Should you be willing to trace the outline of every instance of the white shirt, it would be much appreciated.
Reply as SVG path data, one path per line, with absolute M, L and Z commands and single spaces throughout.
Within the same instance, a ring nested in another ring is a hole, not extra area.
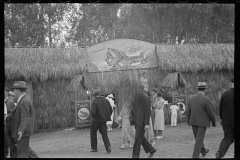
M 4 105 L 4 115 L 7 115 L 7 108 L 5 102 Z
M 170 109 L 172 113 L 173 114 L 177 114 L 177 110 L 180 108 L 176 105 L 172 105 L 171 104 Z
M 110 103 L 112 107 L 113 108 L 117 106 L 115 105 L 113 100 L 111 98 L 107 97 L 106 98 Z
M 19 97 L 17 102 L 16 105 L 18 105 L 18 104 L 21 99 L 26 93 L 23 94 Z

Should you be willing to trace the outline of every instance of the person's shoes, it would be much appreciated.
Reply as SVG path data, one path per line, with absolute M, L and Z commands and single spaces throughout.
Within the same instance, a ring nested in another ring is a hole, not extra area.
M 121 149 L 125 149 L 125 147 L 123 143 L 121 147 L 120 146 Z
M 97 152 L 99 150 L 95 149 L 91 149 L 90 152 Z
M 148 158 L 152 158 L 153 154 L 157 151 L 156 150 L 155 148 L 154 150 L 150 152 L 150 154 Z
M 108 147 L 107 149 L 107 153 L 110 153 L 111 151 L 111 147 Z
M 128 147 L 130 148 L 134 147 L 130 144 L 128 144 Z
M 205 150 L 202 154 L 203 157 L 205 157 L 205 156 L 209 151 L 209 149 L 205 149 Z
M 218 151 L 215 153 L 216 159 L 221 159 L 221 156 L 219 151 Z

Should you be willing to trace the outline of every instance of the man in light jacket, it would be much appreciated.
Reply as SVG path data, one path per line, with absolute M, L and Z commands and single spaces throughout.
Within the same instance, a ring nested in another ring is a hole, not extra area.
M 188 125 L 192 126 L 193 133 L 195 138 L 195 143 L 192 158 L 199 158 L 201 152 L 203 157 L 204 156 L 209 152 L 209 149 L 205 149 L 203 141 L 204 141 L 205 134 L 207 127 L 210 127 L 210 120 L 212 123 L 212 127 L 216 127 L 215 120 L 215 116 L 214 114 L 212 105 L 209 98 L 205 96 L 204 95 L 206 87 L 206 83 L 204 82 L 199 82 L 197 87 L 198 91 L 198 93 L 194 95 L 189 99 L 186 111 L 186 113 Z

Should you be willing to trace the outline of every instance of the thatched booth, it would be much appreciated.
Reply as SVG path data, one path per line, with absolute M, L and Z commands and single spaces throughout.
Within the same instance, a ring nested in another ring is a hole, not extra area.
M 185 121 L 185 112 L 187 104 L 186 97 L 185 88 L 186 84 L 187 84 L 185 79 L 184 78 L 181 73 L 177 72 L 173 73 L 169 73 L 166 77 L 162 82 L 161 86 L 164 90 L 164 99 L 169 103 L 165 105 L 164 112 L 165 120 L 165 124 L 167 124 L 171 123 L 171 113 L 170 106 L 171 106 L 173 102 L 180 102 L 178 103 L 181 108 L 178 112 L 178 117 L 177 122 L 179 123 L 183 121 L 183 118 Z M 183 88 L 184 95 L 179 93 L 180 88 Z
M 229 78 L 233 76 L 234 66 L 234 44 L 195 44 L 171 45 L 159 44 L 156 49 L 158 57 L 158 67 L 132 70 L 127 70 L 87 73 L 86 78 L 91 88 L 100 88 L 102 94 L 113 93 L 116 98 L 117 104 L 116 112 L 120 112 L 122 104 L 126 100 L 123 98 L 125 85 L 128 87 L 135 87 L 142 73 L 146 70 L 149 82 L 149 88 L 160 86 L 164 78 L 171 72 L 179 71 L 188 82 L 184 89 L 180 88 L 178 92 L 188 97 L 196 92 L 196 87 L 198 80 L 205 80 L 208 86 L 206 94 L 211 100 L 216 112 L 218 107 L 219 99 L 218 93 L 224 88 L 228 89 Z M 32 83 L 32 89 L 33 101 L 36 112 L 36 118 L 38 129 L 54 129 L 71 127 L 75 126 L 75 108 L 69 104 L 75 97 L 74 92 L 68 92 L 67 87 L 76 75 L 82 75 L 85 71 L 85 64 L 86 60 L 84 56 L 84 50 L 76 47 L 70 48 L 5 48 L 5 86 L 11 87 L 15 80 L 24 80 Z M 83 97 L 79 91 L 79 98 Z M 131 83 L 126 83 L 127 80 Z M 78 89 L 83 91 L 80 87 Z
M 90 126 L 91 119 L 90 117 L 91 99 L 91 93 L 88 89 L 85 82 L 86 82 L 85 77 L 84 75 L 76 75 L 67 87 L 67 91 L 70 92 L 74 92 L 75 97 L 74 101 L 70 101 L 71 107 L 72 109 L 75 108 L 75 126 L 76 128 L 80 128 L 88 126 Z
M 67 86 L 70 82 L 73 77 L 78 74 L 82 74 L 84 70 L 84 53 L 82 49 L 74 47 L 72 48 L 5 48 L 5 86 L 11 87 L 16 80 L 23 80 L 27 81 L 28 88 L 27 91 L 32 98 L 35 109 L 36 115 L 36 121 L 38 129 L 51 129 L 71 127 L 73 126 L 75 121 L 74 116 L 69 102 L 74 99 L 74 93 L 68 93 L 66 89 Z

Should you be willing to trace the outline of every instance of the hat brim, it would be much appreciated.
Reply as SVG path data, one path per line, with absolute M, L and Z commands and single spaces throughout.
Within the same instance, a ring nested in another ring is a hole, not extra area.
M 10 89 L 25 89 L 26 91 L 27 87 L 20 87 L 14 86 Z
M 208 87 L 205 86 L 198 86 L 195 88 L 203 88 L 201 89 L 206 88 Z

